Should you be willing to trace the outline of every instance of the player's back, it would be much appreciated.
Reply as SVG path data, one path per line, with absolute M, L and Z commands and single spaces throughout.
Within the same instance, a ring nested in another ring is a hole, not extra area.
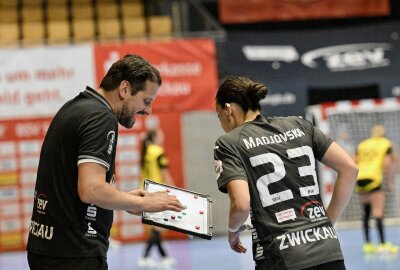
M 387 139 L 383 137 L 373 137 L 365 140 L 360 143 L 357 148 L 357 163 L 359 170 L 358 179 L 370 179 L 376 181 L 381 181 L 382 177 L 384 161 L 386 155 L 391 147 L 391 142 Z
M 255 121 L 249 122 L 219 138 L 220 147 L 225 147 L 238 154 L 245 169 L 250 191 L 253 229 L 253 240 L 254 260 L 269 261 L 269 269 L 300 269 L 335 260 L 343 260 L 336 233 L 329 220 L 321 200 L 316 172 L 315 158 L 320 160 L 331 143 L 331 139 L 327 138 L 309 122 L 298 117 L 278 118 L 271 118 L 265 119 L 259 116 Z

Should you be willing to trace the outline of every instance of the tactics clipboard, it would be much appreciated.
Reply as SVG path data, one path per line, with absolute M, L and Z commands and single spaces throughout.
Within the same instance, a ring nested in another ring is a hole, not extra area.
M 142 223 L 161 227 L 209 240 L 212 238 L 212 200 L 211 196 L 168 185 L 162 184 L 146 179 L 144 182 L 144 190 L 149 192 L 166 191 L 170 194 L 175 195 L 178 199 L 186 208 L 183 212 L 166 211 L 154 213 L 147 212 L 143 212 L 142 217 Z

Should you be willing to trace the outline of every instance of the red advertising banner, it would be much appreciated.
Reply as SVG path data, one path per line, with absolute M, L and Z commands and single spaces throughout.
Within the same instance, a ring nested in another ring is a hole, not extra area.
M 31 118 L 27 119 L 0 120 L 0 251 L 5 250 L 19 249 L 23 248 L 26 242 L 31 215 L 36 177 L 36 173 L 39 160 L 41 145 L 51 120 L 51 118 Z
M 175 111 L 214 110 L 214 99 L 218 83 L 217 78 L 216 51 L 214 41 L 207 39 L 192 39 L 190 40 L 177 40 L 153 42 L 115 44 L 99 44 L 95 46 L 96 81 L 98 86 L 105 73 L 113 62 L 127 53 L 140 55 L 146 58 L 160 70 L 163 82 L 153 108 L 153 112 L 168 111 Z
M 390 16 L 390 2 L 387 0 L 328 0 L 321 1 L 315 0 L 254 0 L 250 1 L 246 0 L 219 0 L 219 16 L 222 23 L 252 23 L 270 21 L 283 21 L 300 20 L 323 19 L 348 18 L 386 16 Z
M 0 51 L 0 113 L 0 251 L 19 249 L 25 248 L 31 215 L 38 162 L 42 143 L 49 125 L 54 114 L 65 102 L 74 97 L 88 85 L 96 87 L 94 80 L 98 83 L 113 62 L 127 53 L 142 55 L 159 68 L 163 78 L 163 84 L 154 105 L 153 115 L 137 119 L 136 123 L 132 129 L 120 128 L 116 158 L 116 184 L 119 189 L 126 191 L 140 187 L 141 182 L 140 169 L 140 159 L 141 143 L 146 130 L 157 125 L 163 129 L 165 136 L 165 152 L 170 161 L 170 172 L 176 186 L 184 188 L 181 128 L 181 114 L 186 111 L 214 109 L 214 97 L 217 86 L 217 74 L 215 48 L 213 41 L 205 39 L 197 39 L 133 44 L 120 44 L 50 47 L 43 48 L 6 50 Z M 142 225 L 140 217 L 129 214 L 123 211 L 116 211 L 112 235 L 121 241 L 142 240 L 146 238 L 146 228 Z M 181 237 L 181 234 L 170 231 L 166 233 L 168 237 Z

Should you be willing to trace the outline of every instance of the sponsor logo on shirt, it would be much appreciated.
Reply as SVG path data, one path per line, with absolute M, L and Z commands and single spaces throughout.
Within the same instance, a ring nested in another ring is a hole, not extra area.
M 257 231 L 255 227 L 253 225 L 251 231 L 253 243 L 257 243 L 261 240 L 259 240 Z M 252 208 L 250 208 L 250 212 L 249 214 L 252 225 L 253 224 L 253 220 L 254 221 Z
M 48 203 L 47 196 L 44 194 L 42 193 L 36 196 L 35 195 L 36 203 L 36 209 L 37 213 L 43 214 L 44 215 L 46 214 L 45 210 Z
M 46 240 L 51 240 L 53 236 L 54 228 L 54 227 L 42 224 L 39 223 L 32 220 L 31 221 L 29 231 L 30 234 L 36 237 L 39 237 Z
M 295 217 L 296 219 L 296 214 L 293 208 L 289 209 L 288 209 L 278 212 L 279 213 L 275 213 L 278 223 L 281 223 L 285 221 L 292 220 L 294 221 Z
M 334 228 L 330 226 L 325 226 L 323 227 L 311 228 L 294 232 L 289 233 L 277 236 L 277 240 L 280 242 L 279 249 L 282 250 L 292 247 L 303 245 L 312 242 L 330 239 L 338 239 L 336 232 Z
M 258 242 L 255 249 L 255 253 L 254 258 L 256 260 L 261 260 L 265 258 L 263 255 L 264 250 L 263 246 L 261 246 Z
M 329 219 L 326 215 L 325 209 L 322 204 L 318 201 L 313 200 L 302 205 L 300 212 L 301 216 L 307 217 L 313 222 Z
M 216 175 L 216 179 L 218 180 L 220 176 L 223 171 L 222 162 L 221 160 L 214 160 L 215 171 Z
M 88 220 L 92 221 L 96 221 L 97 212 L 97 208 L 94 204 L 90 204 L 87 208 L 85 219 Z M 92 224 L 92 222 L 88 222 L 87 225 L 88 226 L 87 230 L 85 234 L 86 237 L 96 237 L 97 235 L 97 231 L 91 226 Z
M 115 141 L 115 131 L 111 131 L 109 132 L 108 132 L 107 136 L 107 140 L 109 145 L 108 146 L 107 152 L 110 156 L 113 150 L 113 146 Z
M 243 139 L 243 143 L 244 143 L 247 150 L 261 145 L 278 144 L 280 143 L 289 141 L 305 136 L 304 132 L 298 128 L 284 132 L 286 133 L 274 134 L 276 135 L 258 137 L 252 138 L 254 137 L 250 137 L 247 139 Z
M 87 208 L 87 210 L 86 214 L 85 219 L 88 220 L 96 221 L 97 209 L 97 208 L 94 204 L 90 204 Z
M 88 226 L 87 232 L 85 234 L 86 237 L 96 237 L 97 235 L 97 231 L 91 227 L 91 222 L 88 222 L 87 226 Z

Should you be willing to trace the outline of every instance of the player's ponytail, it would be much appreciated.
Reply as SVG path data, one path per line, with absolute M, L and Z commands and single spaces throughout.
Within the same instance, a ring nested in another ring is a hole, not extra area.
M 268 93 L 268 89 L 264 84 L 254 82 L 250 84 L 249 85 L 246 90 L 246 95 L 249 101 L 249 109 L 253 110 L 261 110 L 261 108 L 260 101 L 264 99 L 267 95 Z
M 249 110 L 261 110 L 260 101 L 265 98 L 268 92 L 268 88 L 263 84 L 254 82 L 247 77 L 233 76 L 226 79 L 220 86 L 217 92 L 216 99 L 216 103 L 222 106 L 226 103 L 234 102 L 241 106 L 241 107 L 245 113 Z

